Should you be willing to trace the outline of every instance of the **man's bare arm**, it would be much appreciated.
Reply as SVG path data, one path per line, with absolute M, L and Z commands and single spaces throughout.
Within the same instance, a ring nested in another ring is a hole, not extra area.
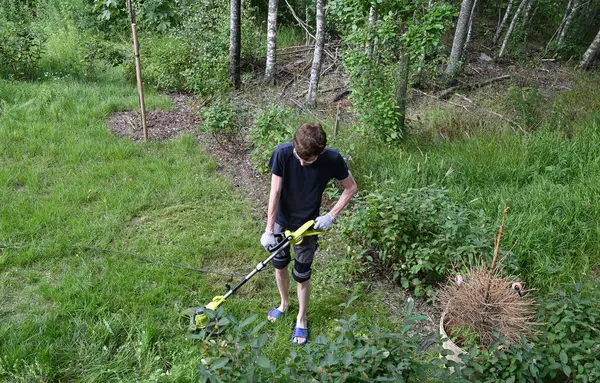
M 280 198 L 282 187 L 282 177 L 272 174 L 270 194 L 268 206 L 266 232 L 273 232 L 278 204 Z
M 330 214 L 335 220 L 339 214 L 347 205 L 353 196 L 357 193 L 358 189 L 356 182 L 352 175 L 350 171 L 349 176 L 343 180 L 340 181 L 344 189 L 340 198 L 328 214 Z

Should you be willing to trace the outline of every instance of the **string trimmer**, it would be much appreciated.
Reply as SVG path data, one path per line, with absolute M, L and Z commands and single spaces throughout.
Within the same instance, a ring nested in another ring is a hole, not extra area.
M 190 317 L 190 331 L 198 331 L 204 329 L 213 327 L 218 330 L 214 324 L 211 325 L 211 321 L 205 312 L 207 310 L 216 311 L 219 306 L 255 275 L 259 272 L 281 251 L 291 245 L 296 245 L 301 243 L 304 237 L 325 233 L 323 231 L 311 230 L 315 221 L 311 220 L 303 224 L 300 228 L 293 232 L 287 230 L 284 232 L 275 235 L 278 243 L 269 249 L 270 256 L 263 261 L 259 262 L 255 268 L 236 285 L 228 291 L 225 295 L 219 296 L 215 296 L 210 303 L 195 310 Z

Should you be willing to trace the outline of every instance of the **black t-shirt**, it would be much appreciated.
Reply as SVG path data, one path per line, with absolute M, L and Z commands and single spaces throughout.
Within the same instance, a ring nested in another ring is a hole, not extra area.
M 349 176 L 348 168 L 343 158 L 338 151 L 328 148 L 318 158 L 314 163 L 302 167 L 300 162 L 293 153 L 293 144 L 289 142 L 277 146 L 269 162 L 273 174 L 284 178 L 276 216 L 276 222 L 285 228 L 294 231 L 307 221 L 314 219 L 318 216 L 323 192 L 331 179 L 343 180 Z

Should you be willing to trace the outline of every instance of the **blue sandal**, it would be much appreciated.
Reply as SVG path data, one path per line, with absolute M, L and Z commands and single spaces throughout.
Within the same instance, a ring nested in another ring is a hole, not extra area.
M 272 309 L 268 312 L 267 320 L 269 316 L 275 319 L 273 322 L 277 321 L 285 312 L 280 311 L 277 307 Z
M 304 345 L 307 343 L 308 337 L 308 329 L 306 328 L 300 328 L 295 326 L 292 333 L 291 342 L 296 345 Z M 298 337 L 304 338 L 304 341 L 300 343 L 301 342 L 294 342 L 294 338 L 295 338 Z

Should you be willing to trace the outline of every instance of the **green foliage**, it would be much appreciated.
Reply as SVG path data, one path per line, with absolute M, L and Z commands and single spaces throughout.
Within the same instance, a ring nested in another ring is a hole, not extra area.
M 539 303 L 540 308 L 537 319 L 541 326 L 538 333 L 533 335 L 530 339 L 523 339 L 522 343 L 499 347 L 502 343 L 501 339 L 488 350 L 482 351 L 473 348 L 464 359 L 466 367 L 457 371 L 457 375 L 463 375 L 471 382 L 497 382 L 502 381 L 519 382 L 542 381 L 560 381 L 595 382 L 600 379 L 600 296 L 600 284 L 593 287 L 584 287 L 578 284 L 568 284 L 548 298 L 542 299 Z
M 291 141 L 295 130 L 288 124 L 288 120 L 291 114 L 291 110 L 275 106 L 271 106 L 265 109 L 261 109 L 256 115 L 250 131 L 250 138 L 253 148 L 251 152 L 252 159 L 258 170 L 265 173 L 269 171 L 268 162 L 273 151 L 278 144 L 285 142 Z
M 510 87 L 508 94 L 508 99 L 517 121 L 523 128 L 528 130 L 535 129 L 543 119 L 544 116 L 542 115 L 544 100 L 537 89 L 536 87 L 528 88 L 520 88 Z
M 349 242 L 361 249 L 361 261 L 366 265 L 376 265 L 393 275 L 393 279 L 399 281 L 404 288 L 414 288 L 417 295 L 430 294 L 433 288 L 426 283 L 443 278 L 452 265 L 461 265 L 473 260 L 472 256 L 476 253 L 482 253 L 489 248 L 488 242 L 491 237 L 481 224 L 483 218 L 481 214 L 472 211 L 450 199 L 447 190 L 428 187 L 417 189 L 410 189 L 402 193 L 395 192 L 389 186 L 391 182 L 386 187 L 373 190 L 367 195 L 359 199 L 354 207 L 351 215 L 343 218 L 342 233 Z
M 44 45 L 46 38 L 42 28 L 33 24 L 24 22 L 7 22 L 0 26 L 0 74 L 10 74 L 18 78 L 27 78 L 32 75 L 44 51 Z
M 45 46 L 46 36 L 43 27 L 35 23 L 33 11 L 27 5 L 22 2 L 14 0 L 8 0 L 0 4 L 0 76 L 9 76 L 19 78 L 28 78 L 32 76 L 44 51 Z
M 144 46 L 143 70 L 144 81 L 151 84 L 158 89 L 162 90 L 173 91 L 184 89 L 186 88 L 186 79 L 184 73 L 190 64 L 190 59 L 188 45 L 180 36 L 170 36 L 150 35 L 143 39 Z
M 201 115 L 203 119 L 203 124 L 199 127 L 203 131 L 212 134 L 222 148 L 229 151 L 236 151 L 241 146 L 242 136 L 241 130 L 244 124 L 243 119 L 243 114 L 240 109 L 230 102 L 218 98 L 211 106 L 202 109 Z
M 233 316 L 223 316 L 222 308 L 209 314 L 219 322 L 219 329 L 226 325 L 227 331 L 215 339 L 205 331 L 191 337 L 198 340 L 204 353 L 202 363 L 198 368 L 201 374 L 201 382 L 251 381 L 304 382 L 323 381 L 356 382 L 388 381 L 395 382 L 423 381 L 427 379 L 447 377 L 447 370 L 438 368 L 437 363 L 423 360 L 418 353 L 420 338 L 411 331 L 416 321 L 428 318 L 412 315 L 412 301 L 404 316 L 403 325 L 398 332 L 385 330 L 360 323 L 355 313 L 347 319 L 338 319 L 337 336 L 330 338 L 321 335 L 310 341 L 307 346 L 290 351 L 285 360 L 270 360 L 263 352 L 264 347 L 269 341 L 269 335 L 262 330 L 266 320 L 250 329 L 250 325 L 257 320 L 255 315 L 241 322 L 237 321 Z
M 377 5 L 380 16 L 374 27 L 369 27 L 367 18 L 369 3 L 352 0 L 339 0 L 334 3 L 331 18 L 339 23 L 342 37 L 348 48 L 343 54 L 344 66 L 348 72 L 351 85 L 351 99 L 360 119 L 364 123 L 358 131 L 375 141 L 390 144 L 402 139 L 404 126 L 400 126 L 399 117 L 404 111 L 399 110 L 396 99 L 396 91 L 399 69 L 398 58 L 400 54 L 406 55 L 411 66 L 417 68 L 417 72 L 421 77 L 426 69 L 435 69 L 441 38 L 444 31 L 450 24 L 454 11 L 453 7 L 443 2 L 437 3 L 427 10 L 426 3 L 418 2 L 378 2 Z M 424 60 L 426 56 L 430 57 L 426 65 Z M 398 20 L 411 20 L 403 23 Z

